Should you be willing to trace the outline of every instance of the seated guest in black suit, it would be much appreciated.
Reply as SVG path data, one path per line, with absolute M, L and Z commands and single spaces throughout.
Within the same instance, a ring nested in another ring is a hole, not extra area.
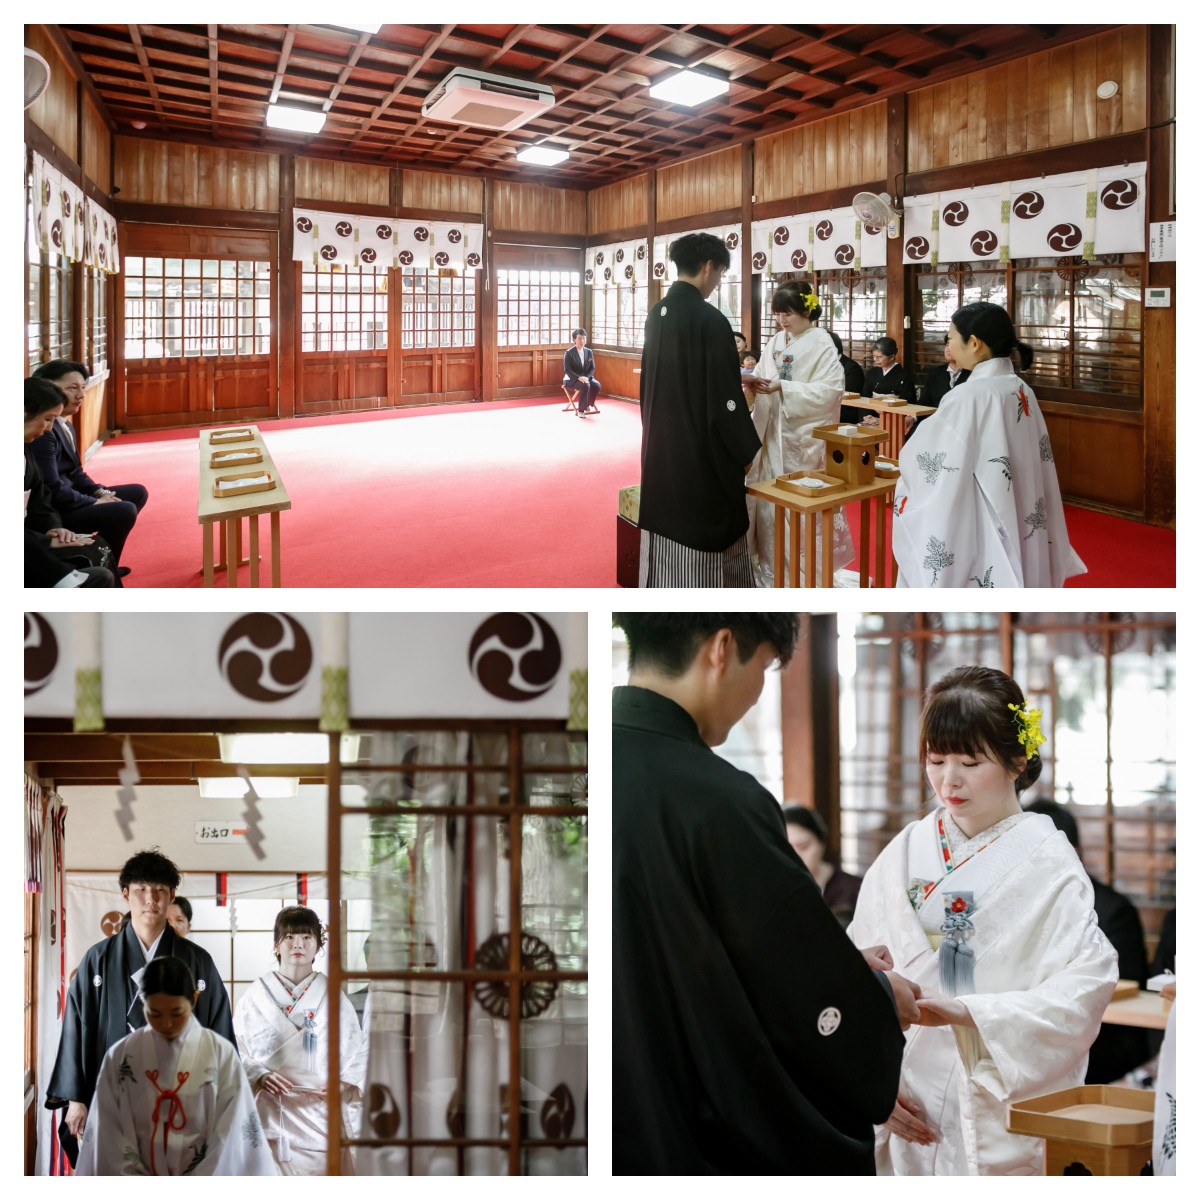
M 50 492 L 52 502 L 66 528 L 82 532 L 96 532 L 108 542 L 118 564 L 126 540 L 149 494 L 141 484 L 125 484 L 108 487 L 96 483 L 83 470 L 73 428 L 70 420 L 82 405 L 89 372 L 84 364 L 64 359 L 56 359 L 42 365 L 33 374 L 34 378 L 49 381 L 60 389 L 66 398 L 64 412 L 49 431 L 32 444 L 32 451 Z
M 832 331 L 828 333 L 838 352 L 844 375 L 846 392 L 863 394 L 865 386 L 864 370 L 860 364 L 845 354 L 840 336 Z M 867 411 L 844 404 L 841 409 L 840 418 L 841 423 L 860 423 Z
M 572 332 L 573 346 L 564 354 L 564 383 L 569 391 L 578 389 L 577 414 L 581 416 L 589 412 L 599 412 L 595 402 L 601 386 L 594 376 L 595 365 L 592 351 L 586 347 L 586 331 L 579 327 Z
M 62 412 L 65 403 L 62 391 L 45 380 L 26 379 L 24 383 L 25 499 L 25 587 L 115 586 L 112 573 L 102 568 L 72 569 L 72 564 L 63 561 L 59 552 L 69 553 L 73 547 L 90 544 L 91 540 L 63 527 L 60 516 L 54 509 L 37 464 L 30 454 L 31 444 L 43 435 Z
M 864 395 L 892 395 L 901 397 L 910 403 L 915 400 L 915 388 L 902 366 L 896 361 L 897 345 L 895 340 L 886 336 L 875 340 L 873 351 L 874 366 L 866 373 Z

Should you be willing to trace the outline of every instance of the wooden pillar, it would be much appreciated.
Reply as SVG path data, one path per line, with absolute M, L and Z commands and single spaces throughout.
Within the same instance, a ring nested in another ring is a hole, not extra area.
M 1178 296 L 1176 262 L 1150 262 L 1147 254 L 1145 286 L 1171 288 L 1172 303 L 1169 308 L 1143 308 L 1144 487 L 1146 520 L 1151 524 L 1168 525 L 1175 521 L 1176 461 L 1176 319 Z M 1175 219 L 1174 173 L 1175 163 L 1175 28 L 1171 25 L 1150 25 L 1149 29 L 1147 86 L 1149 107 L 1147 219 L 1150 223 Z
M 907 366 L 913 363 L 911 339 L 911 331 L 905 328 L 907 302 L 903 256 L 904 238 L 887 240 L 887 289 L 886 320 L 887 334 L 895 339 L 900 347 L 901 361 Z M 898 181 L 906 175 L 906 132 L 907 100 L 905 94 L 890 96 L 887 102 L 886 149 L 886 185 L 890 201 L 900 189 Z
M 480 364 L 479 399 L 486 402 L 496 399 L 498 380 L 498 347 L 497 342 L 498 310 L 495 286 L 495 265 L 493 235 L 494 229 L 494 183 L 489 179 L 484 179 L 483 218 L 485 233 L 482 268 L 480 276 L 481 286 L 476 296 L 477 337 L 480 353 L 477 360 Z
M 753 278 L 751 229 L 753 218 L 754 184 L 754 141 L 742 143 L 741 206 L 741 307 L 740 326 L 749 347 L 759 345 L 754 339 L 755 298 L 753 294 Z
M 840 849 L 840 756 L 838 714 L 837 618 L 835 614 L 800 614 L 801 630 L 796 652 L 781 678 L 781 711 L 784 803 L 799 803 L 815 809 L 826 820 L 829 828 L 828 857 L 836 863 Z
M 278 293 L 277 302 L 278 322 L 277 326 L 278 386 L 276 413 L 281 417 L 295 416 L 297 383 L 299 376 L 299 353 L 297 292 L 300 285 L 300 272 L 293 258 L 294 241 L 295 159 L 294 154 L 280 154 L 279 159 L 279 184 Z
M 666 279 L 660 282 L 655 280 L 652 273 L 653 263 L 653 249 L 656 236 L 657 208 L 656 204 L 657 172 L 654 168 L 646 174 L 647 198 L 647 235 L 651 266 L 651 271 L 648 281 L 647 308 L 653 305 L 662 295 Z

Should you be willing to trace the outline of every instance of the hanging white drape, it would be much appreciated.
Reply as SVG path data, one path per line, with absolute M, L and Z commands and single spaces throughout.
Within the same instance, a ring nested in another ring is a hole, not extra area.
M 294 208 L 293 213 L 293 259 L 324 270 L 364 267 L 473 270 L 482 264 L 483 226 L 477 223 L 430 221 L 326 212 L 318 210 Z

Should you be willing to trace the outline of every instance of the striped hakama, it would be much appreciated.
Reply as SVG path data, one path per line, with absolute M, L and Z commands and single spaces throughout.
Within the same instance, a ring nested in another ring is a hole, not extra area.
M 755 587 L 754 576 L 746 534 L 742 535 L 732 546 L 720 551 L 704 551 L 685 546 L 662 535 L 642 528 L 640 532 L 639 587 Z

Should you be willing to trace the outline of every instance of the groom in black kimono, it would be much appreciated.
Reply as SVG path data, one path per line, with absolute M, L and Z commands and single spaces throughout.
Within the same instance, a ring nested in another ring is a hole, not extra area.
M 120 931 L 90 947 L 80 962 L 67 994 L 62 1033 L 55 1065 L 47 1089 L 46 1108 L 66 1110 L 58 1132 L 73 1167 L 77 1159 L 78 1145 L 106 1051 L 119 1040 L 146 1024 L 139 989 L 143 970 L 152 957 L 176 957 L 188 965 L 200 991 L 193 1013 L 198 1022 L 236 1045 L 227 992 L 212 958 L 199 945 L 175 935 L 166 918 L 181 878 L 172 861 L 156 851 L 142 851 L 127 861 L 119 877 L 123 897 L 130 906 L 130 921 Z
M 873 1125 L 887 1121 L 896 1100 L 906 1027 L 917 1020 L 916 988 L 894 972 L 886 948 L 856 949 L 822 899 L 820 888 L 788 843 L 780 805 L 755 780 L 712 752 L 758 699 L 768 665 L 790 659 L 799 628 L 795 614 L 614 613 L 630 648 L 630 686 L 615 689 L 613 721 L 613 1174 L 874 1174 Z

